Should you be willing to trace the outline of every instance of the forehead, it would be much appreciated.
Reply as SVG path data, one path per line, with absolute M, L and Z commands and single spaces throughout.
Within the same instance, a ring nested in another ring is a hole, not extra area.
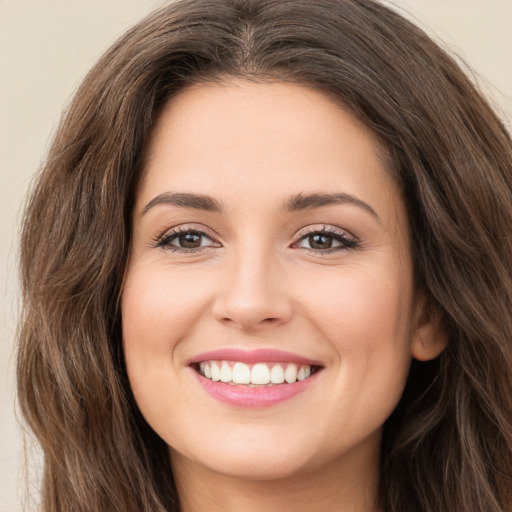
M 376 209 L 384 209 L 384 203 L 399 200 L 397 186 L 385 168 L 382 148 L 371 130 L 324 94 L 301 85 L 278 82 L 260 83 L 235 81 L 228 83 L 203 84 L 187 88 L 168 102 L 156 122 L 145 153 L 145 162 L 138 198 L 148 201 L 154 196 L 168 190 L 216 195 L 221 201 L 228 200 L 230 190 L 240 194 L 263 193 L 268 197 L 299 194 L 305 192 L 323 192 L 333 189 L 355 195 L 376 204 Z

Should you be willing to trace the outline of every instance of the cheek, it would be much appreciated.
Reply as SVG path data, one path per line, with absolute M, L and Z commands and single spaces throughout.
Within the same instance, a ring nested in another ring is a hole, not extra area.
M 403 392 L 410 365 L 412 294 L 406 271 L 402 280 L 397 272 L 381 273 L 363 272 L 360 267 L 325 280 L 316 280 L 314 294 L 310 295 L 310 318 L 314 318 L 315 327 L 321 338 L 328 341 L 337 359 L 333 365 L 337 374 L 333 377 L 331 390 L 333 407 L 330 415 L 329 426 L 325 428 L 324 436 L 333 446 L 344 445 L 345 441 L 336 434 L 340 431 L 350 432 L 349 438 L 359 439 L 379 429 L 395 408 Z M 346 411 L 350 411 L 350 415 L 346 417 Z
M 340 344 L 340 348 L 378 348 L 382 345 L 402 340 L 410 337 L 412 302 L 412 290 L 410 272 L 405 268 L 380 264 L 366 267 L 353 265 L 321 275 L 317 274 L 308 280 L 300 293 L 304 298 L 301 302 L 308 305 L 312 310 L 310 316 L 315 318 L 317 327 L 325 333 L 326 337 Z
M 156 269 L 148 265 L 141 264 L 128 268 L 123 289 L 121 307 L 124 357 L 131 388 L 142 412 L 151 418 L 160 411 L 166 410 L 166 398 L 180 385 L 176 378 L 180 362 L 176 355 L 182 340 L 197 327 L 197 320 L 203 310 L 207 301 L 203 288 L 190 277 L 186 271 L 173 271 L 165 266 Z M 162 389 L 162 393 L 155 392 Z
M 184 394 L 179 376 L 183 362 L 178 355 L 182 341 L 196 329 L 208 301 L 207 295 L 197 276 L 193 276 L 184 268 L 178 269 L 163 265 L 155 266 L 141 261 L 127 268 L 121 301 L 124 358 L 131 389 L 140 410 L 148 422 L 161 437 L 172 430 L 172 416 L 168 412 L 179 407 Z
M 371 268 L 347 267 L 341 271 L 310 283 L 309 304 L 310 310 L 308 317 L 314 319 L 316 330 L 324 340 L 328 340 L 337 358 L 335 364 L 339 365 L 339 383 L 341 389 L 359 388 L 359 392 L 350 396 L 357 396 L 386 394 L 393 395 L 391 402 L 396 402 L 401 394 L 409 368 L 411 357 L 412 327 L 412 310 L 413 298 L 410 274 L 409 269 L 387 265 L 378 265 L 379 272 L 373 272 Z
M 145 268 L 141 266 L 127 271 L 122 297 L 122 312 L 123 336 L 127 352 L 138 351 L 143 358 L 157 353 L 168 354 L 194 326 L 197 318 L 205 308 L 208 301 L 205 289 L 196 275 L 189 274 L 186 270 L 178 271 L 169 268 L 157 269 Z

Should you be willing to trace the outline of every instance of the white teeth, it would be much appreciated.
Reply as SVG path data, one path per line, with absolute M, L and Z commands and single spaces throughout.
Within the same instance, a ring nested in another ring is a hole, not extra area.
M 284 373 L 284 377 L 287 383 L 292 383 L 296 382 L 297 378 L 297 366 L 294 364 L 289 364 L 286 369 Z
M 211 365 L 211 379 L 214 381 L 219 381 L 221 377 L 220 373 L 220 369 L 217 363 L 216 362 L 212 362 Z
M 299 365 L 292 363 L 258 363 L 251 365 L 240 362 L 222 361 L 204 361 L 199 364 L 199 372 L 205 377 L 213 381 L 227 383 L 237 385 L 268 385 L 288 383 L 289 384 L 304 380 L 311 376 L 312 370 L 311 365 Z
M 284 371 L 281 365 L 274 365 L 271 371 L 270 372 L 270 379 L 273 384 L 280 384 L 284 382 Z
M 270 383 L 270 371 L 267 365 L 263 363 L 258 363 L 253 366 L 251 373 L 251 383 L 261 385 Z
M 232 380 L 232 370 L 230 365 L 225 361 L 223 361 L 221 366 L 220 373 L 220 380 L 225 383 L 231 382 Z
M 233 367 L 232 372 L 232 379 L 233 383 L 238 384 L 249 384 L 251 381 L 251 371 L 248 365 L 240 362 L 236 362 Z

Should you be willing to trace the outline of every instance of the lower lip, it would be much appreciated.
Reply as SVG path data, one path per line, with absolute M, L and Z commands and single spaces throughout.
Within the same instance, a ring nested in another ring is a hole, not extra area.
M 214 398 L 220 401 L 237 407 L 252 408 L 276 405 L 289 399 L 301 393 L 311 386 L 316 380 L 321 371 L 318 371 L 306 379 L 290 384 L 278 384 L 270 386 L 253 387 L 242 385 L 237 385 L 229 384 L 218 381 L 213 381 L 202 376 L 193 369 L 191 369 L 194 373 L 200 384 L 207 393 Z

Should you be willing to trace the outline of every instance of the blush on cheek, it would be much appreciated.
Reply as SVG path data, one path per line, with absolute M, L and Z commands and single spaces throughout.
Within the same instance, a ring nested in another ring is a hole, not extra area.
M 340 348 L 344 347 L 348 348 L 352 345 L 357 348 L 367 350 L 373 346 L 377 351 L 380 346 L 388 346 L 394 344 L 401 345 L 410 336 L 410 294 L 407 288 L 384 282 L 372 281 L 368 282 L 348 278 L 341 278 L 339 287 L 331 281 L 323 290 L 324 295 L 322 300 L 318 300 L 316 315 L 318 328 L 331 338 L 334 334 L 339 340 Z
M 177 271 L 158 274 L 146 273 L 134 271 L 132 275 L 128 274 L 122 298 L 122 320 L 124 333 L 130 333 L 130 345 L 140 345 L 143 350 L 168 351 L 174 343 L 188 332 L 195 316 L 200 315 L 201 309 L 201 301 L 205 301 L 204 290 L 201 286 L 194 286 L 189 279 L 185 278 Z M 203 297 L 200 296 L 203 291 Z

